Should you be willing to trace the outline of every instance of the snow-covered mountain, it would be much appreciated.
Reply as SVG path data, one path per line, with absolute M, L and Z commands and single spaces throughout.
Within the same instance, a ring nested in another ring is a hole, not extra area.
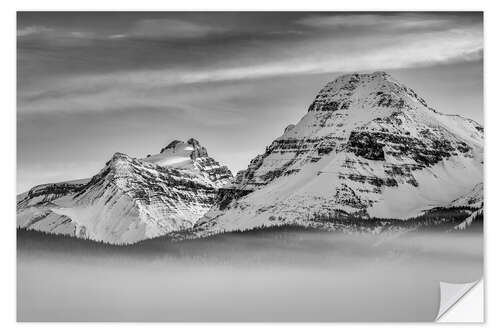
M 483 127 L 474 121 L 457 115 L 448 115 L 437 112 L 412 90 L 383 71 L 370 74 L 352 74 L 340 76 L 320 90 L 305 116 L 295 125 L 288 125 L 283 134 L 266 147 L 265 152 L 253 159 L 247 169 L 238 173 L 233 183 L 219 191 L 218 205 L 208 212 L 195 226 L 195 235 L 200 236 L 227 231 L 252 229 L 257 227 L 287 224 L 309 224 L 326 216 L 330 218 L 348 216 L 363 219 L 371 218 L 406 219 L 418 216 L 436 207 L 449 207 L 467 202 L 468 195 L 482 195 L 483 167 Z
M 353 74 L 341 76 L 321 89 L 303 118 L 295 125 L 288 125 L 282 135 L 276 139 L 242 171 L 233 180 L 229 170 L 212 159 L 198 141 L 191 139 L 186 142 L 175 140 L 156 154 L 141 158 L 133 158 L 117 152 L 101 171 L 90 179 L 40 185 L 18 196 L 18 227 L 74 236 L 118 244 L 129 243 L 169 234 L 175 237 L 202 237 L 217 233 L 287 224 L 312 226 L 327 230 L 345 228 L 349 231 L 399 229 L 433 225 L 447 215 L 461 230 L 482 216 L 483 202 L 483 127 L 476 122 L 456 115 L 447 115 L 437 112 L 412 90 L 385 73 L 376 72 L 372 74 Z
M 173 231 L 179 231 L 190 227 L 213 206 L 218 188 L 225 185 L 233 176 L 227 167 L 221 165 L 208 155 L 206 150 L 196 139 L 189 139 L 186 143 L 175 139 L 158 154 L 142 158 L 133 158 L 121 153 L 115 153 L 112 158 L 99 173 L 90 179 L 41 185 L 35 187 L 17 197 L 17 227 L 54 233 L 67 234 L 89 239 L 119 244 L 136 242 L 140 240 L 161 236 Z

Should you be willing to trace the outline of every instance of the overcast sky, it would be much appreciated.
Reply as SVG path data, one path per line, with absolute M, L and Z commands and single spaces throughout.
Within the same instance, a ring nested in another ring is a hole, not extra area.
M 295 123 L 304 115 L 317 92 L 326 83 L 342 73 L 384 70 L 413 89 L 439 112 L 464 115 L 483 124 L 483 36 L 482 13 L 314 13 L 310 12 L 264 13 L 161 13 L 157 12 L 119 13 L 33 13 L 18 13 L 17 28 L 18 117 L 17 124 L 18 157 L 18 193 L 36 184 L 88 177 L 100 170 L 113 153 L 119 151 L 138 158 L 158 151 L 174 139 L 198 138 L 214 158 L 226 164 L 235 172 L 243 168 L 291 123 Z

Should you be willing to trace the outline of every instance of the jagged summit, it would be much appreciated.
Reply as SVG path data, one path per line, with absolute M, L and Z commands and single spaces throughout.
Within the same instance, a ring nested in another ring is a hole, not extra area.
M 180 143 L 184 143 L 180 140 L 174 140 L 172 141 L 165 147 L 160 150 L 160 153 L 162 153 L 166 150 L 176 149 L 174 148 Z
M 408 110 L 416 107 L 420 104 L 427 107 L 426 101 L 421 98 L 412 90 L 399 82 L 386 72 L 375 72 L 371 74 L 360 74 L 356 73 L 343 75 L 328 83 L 320 91 L 309 108 L 309 111 L 330 111 L 345 110 L 351 108 L 362 108 L 366 109 L 376 107 L 395 107 L 401 110 Z
M 358 84 L 366 83 L 370 81 L 375 81 L 380 82 L 384 81 L 393 82 L 397 82 L 391 75 L 386 72 L 382 71 L 378 71 L 371 73 L 347 73 L 342 75 L 327 83 L 325 86 L 341 88 L 340 87 L 350 84 L 350 85 L 354 84 L 354 85 Z
M 361 129 L 365 127 L 371 127 L 376 131 L 393 131 L 417 135 L 416 131 L 430 126 L 430 133 L 434 132 L 434 124 L 439 123 L 445 128 L 457 126 L 455 133 L 459 135 L 465 134 L 464 141 L 472 139 L 479 143 L 482 139 L 482 135 L 476 135 L 476 129 L 469 133 L 469 129 L 476 128 L 479 132 L 483 127 L 471 120 L 458 116 L 451 117 L 438 112 L 429 106 L 425 100 L 412 89 L 399 82 L 390 75 L 384 72 L 377 72 L 370 74 L 351 74 L 343 75 L 328 83 L 317 94 L 303 118 L 293 127 L 289 127 L 280 138 L 284 140 L 293 139 L 316 138 L 328 136 L 348 140 L 354 129 Z
M 198 140 L 193 138 L 189 138 L 186 142 L 179 140 L 174 140 L 165 147 L 160 150 L 160 154 L 168 154 L 173 155 L 178 154 L 182 154 L 182 151 L 192 151 L 190 158 L 195 159 L 199 157 L 204 157 L 208 156 L 206 148 L 202 146 Z
M 199 158 L 209 158 L 206 148 L 201 145 L 199 141 L 193 138 L 189 138 L 186 142 L 179 140 L 174 140 L 161 150 L 159 154 L 152 155 L 148 155 L 144 160 L 164 167 L 191 168 Z
M 100 171 L 94 178 L 101 174 L 106 174 L 110 173 L 119 177 L 139 172 L 145 169 L 162 171 L 157 168 L 163 168 L 188 171 L 208 180 L 216 186 L 220 186 L 229 181 L 232 177 L 231 171 L 225 166 L 220 164 L 208 155 L 205 147 L 202 147 L 198 140 L 191 138 L 186 142 L 179 140 L 174 140 L 161 150 L 160 154 L 150 155 L 144 158 L 134 158 L 122 153 L 117 152 L 113 156 L 106 164 L 105 168 Z M 152 166 L 147 166 L 147 164 L 152 164 Z

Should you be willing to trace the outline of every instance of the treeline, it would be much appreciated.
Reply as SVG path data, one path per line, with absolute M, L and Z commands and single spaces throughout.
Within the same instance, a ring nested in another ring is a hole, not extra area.
M 411 229 L 417 228 L 420 230 L 425 230 L 429 229 L 436 230 L 448 230 L 464 221 L 472 212 L 470 207 L 452 207 L 448 208 L 438 208 L 432 209 L 419 216 L 406 219 L 382 218 L 375 218 L 360 216 L 356 216 L 336 211 L 325 213 L 312 213 L 310 219 L 311 221 L 339 226 L 345 226 L 351 228 L 375 229 L 380 227 L 384 228 L 397 227 L 401 227 Z
M 17 250 L 21 251 L 34 253 L 40 251 L 59 253 L 77 254 L 84 256 L 114 256 L 118 257 L 123 256 L 131 257 L 147 255 L 149 257 L 157 255 L 162 256 L 166 253 L 175 254 L 178 249 L 176 244 L 166 237 L 148 240 L 132 244 L 125 244 L 117 245 L 94 240 L 77 238 L 69 235 L 47 233 L 33 230 L 17 229 Z

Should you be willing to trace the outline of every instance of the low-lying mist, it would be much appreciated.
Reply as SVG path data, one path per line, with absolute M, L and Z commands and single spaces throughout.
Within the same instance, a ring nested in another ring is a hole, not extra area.
M 439 281 L 463 283 L 481 279 L 483 260 L 482 232 L 407 233 L 396 237 L 304 231 L 265 231 L 249 233 L 220 235 L 214 238 L 173 243 L 164 239 L 151 240 L 134 246 L 116 247 L 79 240 L 42 235 L 31 232 L 18 232 L 18 299 L 17 308 L 19 321 L 433 321 L 439 309 Z

